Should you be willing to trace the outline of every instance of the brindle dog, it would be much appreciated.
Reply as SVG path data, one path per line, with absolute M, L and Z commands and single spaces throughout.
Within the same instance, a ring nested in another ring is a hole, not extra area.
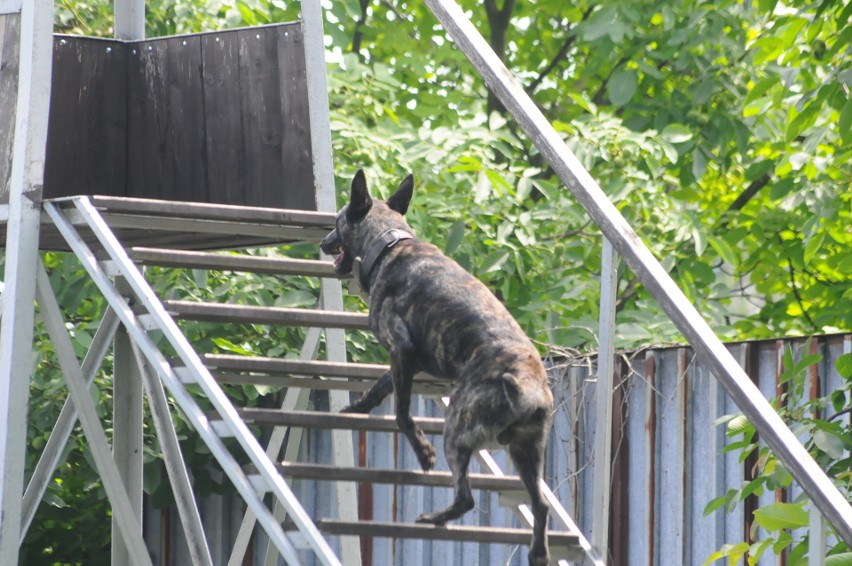
M 508 311 L 486 287 L 433 245 L 417 240 L 404 219 L 413 191 L 413 177 L 409 175 L 387 202 L 371 199 L 362 170 L 352 180 L 350 201 L 338 214 L 335 228 L 321 243 L 322 252 L 335 256 L 335 272 L 341 277 L 355 270 L 363 290 L 368 292 L 370 325 L 378 340 L 390 353 L 391 370 L 345 412 L 370 413 L 392 390 L 396 397 L 396 422 L 413 448 L 424 471 L 435 465 L 436 451 L 409 414 L 413 378 L 418 371 L 455 381 L 443 431 L 445 456 L 454 478 L 456 496 L 451 506 L 439 512 L 420 515 L 418 522 L 440 525 L 457 518 L 475 506 L 468 479 L 468 464 L 474 452 L 495 440 L 505 445 L 531 498 L 534 524 L 528 563 L 537 566 L 549 563 L 546 528 L 549 505 L 540 491 L 547 434 L 551 424 L 553 401 L 540 355 Z

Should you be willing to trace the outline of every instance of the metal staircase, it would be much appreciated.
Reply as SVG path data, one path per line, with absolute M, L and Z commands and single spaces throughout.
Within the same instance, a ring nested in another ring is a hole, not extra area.
M 166 300 L 160 300 L 143 276 L 144 265 L 334 278 L 330 261 L 278 259 L 175 248 L 240 248 L 286 241 L 317 242 L 334 225 L 332 214 L 242 207 L 96 197 L 76 197 L 43 203 L 45 214 L 52 224 L 42 225 L 42 246 L 74 251 L 129 334 L 140 373 L 145 376 L 149 399 L 157 388 L 151 376 L 156 374 L 208 447 L 278 551 L 288 563 L 304 563 L 306 548 L 323 564 L 339 564 L 339 559 L 323 535 L 380 537 L 527 545 L 532 535 L 529 528 L 448 525 L 444 527 L 360 520 L 341 498 L 337 517 L 309 517 L 283 478 L 349 483 L 441 487 L 452 488 L 450 473 L 353 467 L 351 453 L 330 465 L 295 461 L 291 455 L 298 451 L 288 447 L 284 461 L 280 460 L 287 428 L 357 431 L 396 432 L 394 417 L 306 411 L 308 391 L 316 390 L 357 392 L 365 390 L 389 368 L 382 365 L 314 360 L 321 329 L 369 329 L 366 313 Z M 239 356 L 195 351 L 175 321 L 298 326 L 310 328 L 300 360 Z M 480 468 L 491 473 L 472 474 L 472 488 L 497 492 L 528 526 L 531 521 L 520 479 L 503 473 L 485 449 L 479 454 Z M 589 545 L 548 488 L 551 511 L 550 547 L 554 561 L 585 562 Z M 266 384 L 288 389 L 281 409 L 235 407 L 221 387 L 223 383 Z M 415 393 L 432 397 L 439 406 L 449 393 L 447 382 L 422 374 L 416 379 Z M 441 435 L 442 418 L 416 418 L 426 434 Z M 276 428 L 267 447 L 262 446 L 248 425 Z M 151 331 L 160 331 L 176 355 L 168 359 L 151 339 Z M 205 412 L 186 386 L 198 387 L 215 410 Z M 341 544 L 341 557 L 346 564 L 361 561 L 352 550 Z M 172 468 L 183 466 L 178 451 L 164 453 Z M 177 499 L 191 506 L 192 498 L 188 483 L 172 487 L 190 492 Z M 190 523 L 197 520 L 198 510 L 186 509 L 180 514 Z M 272 493 L 274 506 L 264 504 L 264 495 Z M 196 552 L 199 563 L 208 562 L 203 551 Z M 190 548 L 204 547 L 204 540 L 190 543 Z M 237 463 L 246 457 L 251 463 L 246 468 Z M 242 559 L 238 551 L 232 558 L 232 564 Z M 160 242 L 160 248 L 147 247 L 149 242 Z M 276 505 L 287 513 L 276 516 Z M 134 247 L 134 242 L 146 242 L 146 247 Z

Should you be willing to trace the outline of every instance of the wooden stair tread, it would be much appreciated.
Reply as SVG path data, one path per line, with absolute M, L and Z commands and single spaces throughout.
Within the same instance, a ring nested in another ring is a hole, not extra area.
M 336 214 L 312 211 L 206 203 L 170 201 L 156 199 L 104 196 L 97 195 L 88 197 L 97 208 L 112 212 L 186 218 L 197 220 L 212 220 L 243 223 L 281 225 L 321 228 L 331 231 L 335 225 Z
M 245 272 L 278 275 L 301 275 L 319 277 L 335 277 L 333 262 L 328 261 L 282 258 L 276 258 L 229 254 L 143 247 L 134 247 L 129 250 L 130 258 L 143 264 L 192 269 L 204 269 Z
M 244 324 L 262 324 L 319 327 L 323 329 L 327 327 L 349 329 L 369 329 L 368 314 L 314 309 L 306 309 L 242 305 L 226 303 L 210 303 L 187 301 L 167 300 L 162 302 L 168 312 L 176 319 L 212 322 Z
M 532 529 L 491 527 L 485 526 L 469 526 L 450 524 L 442 526 L 414 523 L 398 523 L 371 521 L 350 522 L 331 519 L 320 519 L 315 521 L 316 526 L 326 533 L 338 535 L 354 535 L 396 538 L 410 538 L 430 540 L 529 545 L 532 534 Z M 548 542 L 551 547 L 578 547 L 579 541 L 577 534 L 560 531 L 548 531 Z
M 384 364 L 346 363 L 317 360 L 308 361 L 280 358 L 243 356 L 227 354 L 205 354 L 202 359 L 207 367 L 213 369 L 232 371 L 247 371 L 329 377 L 348 377 L 362 379 L 379 379 L 390 367 Z
M 398 428 L 394 416 L 381 416 L 358 414 L 330 413 L 319 411 L 284 411 L 277 409 L 245 408 L 238 408 L 237 411 L 246 423 L 279 426 L 293 426 L 303 428 L 340 429 L 362 430 L 384 432 L 397 432 Z M 428 417 L 414 417 L 414 422 L 427 434 L 442 434 L 444 420 L 440 418 Z
M 363 468 L 357 467 L 343 467 L 319 464 L 281 462 L 275 465 L 282 476 L 298 479 L 313 479 L 327 481 L 348 481 L 384 484 L 429 486 L 434 487 L 454 487 L 451 473 L 447 471 L 431 471 Z M 497 476 L 472 472 L 469 476 L 472 488 L 497 491 L 520 491 L 524 488 L 519 476 Z M 244 469 L 248 475 L 255 472 L 252 466 L 248 466 Z

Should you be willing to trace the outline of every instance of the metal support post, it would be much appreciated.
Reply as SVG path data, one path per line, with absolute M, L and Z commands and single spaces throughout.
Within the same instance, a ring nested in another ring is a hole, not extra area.
M 309 98 L 309 111 L 317 209 L 323 212 L 336 212 L 336 194 L 334 182 L 328 94 L 326 72 L 322 6 L 320 2 L 306 0 L 302 2 L 303 28 L 305 45 L 306 75 Z M 336 482 L 339 519 L 347 521 L 358 521 L 357 493 L 355 482 Z M 332 436 L 335 464 L 339 466 L 354 466 L 354 448 L 352 435 L 346 431 L 333 431 Z M 321 297 L 323 308 L 330 310 L 343 310 L 342 289 L 339 281 L 324 278 L 321 284 Z M 326 346 L 327 358 L 332 361 L 346 361 L 345 333 L 341 329 L 326 329 Z M 360 566 L 360 544 L 358 538 L 343 536 L 341 540 L 341 556 L 347 566 Z M 338 411 L 349 404 L 348 393 L 343 391 L 329 391 L 330 410 Z
M 614 355 L 615 308 L 617 285 L 617 254 L 608 240 L 604 239 L 602 249 L 602 261 L 600 287 L 599 340 L 596 391 L 596 428 L 594 450 L 595 460 L 593 491 L 591 540 L 593 552 L 606 562 L 608 554 L 608 546 L 611 476 L 612 446 L 612 414 Z
M 144 39 L 145 35 L 145 0 L 115 0 L 114 6 L 115 26 L 115 38 L 125 40 L 135 40 Z
M 116 331 L 114 343 L 113 386 L 113 455 L 134 515 L 137 521 L 142 525 L 143 491 L 143 401 L 142 380 L 131 349 L 131 342 L 123 326 Z M 122 566 L 130 563 L 131 559 L 129 550 L 119 535 L 118 516 L 112 515 L 112 537 L 111 562 L 113 566 Z M 123 295 L 128 293 L 128 285 L 120 278 L 116 278 L 116 287 Z
M 6 240 L 5 284 L 2 296 L 3 316 L 0 322 L 0 424 L 0 508 L 0 564 L 17 564 L 20 537 L 26 437 L 29 376 L 31 371 L 36 269 L 38 258 L 38 242 L 52 64 L 52 32 L 53 0 L 31 0 L 21 4 L 17 104 L 8 211 L 9 215 Z
M 257 520 L 251 509 L 247 509 L 232 549 L 232 553 L 228 562 L 228 566 L 238 566 L 242 565 L 251 539 L 251 535 Z M 281 407 L 282 411 L 304 410 L 307 406 L 309 390 L 300 388 L 290 387 L 287 391 Z M 311 360 L 315 358 L 319 347 L 320 329 L 316 328 L 310 328 L 303 344 L 300 354 L 299 360 Z M 287 431 L 287 427 L 274 427 L 266 449 L 266 453 L 274 462 L 279 456 Z M 282 523 L 285 512 L 280 504 L 276 503 L 274 513 L 277 519 Z M 267 550 L 267 560 L 272 556 L 277 556 L 270 544 Z
M 23 540 L 46 490 L 61 459 L 64 450 L 78 417 L 77 411 L 70 396 L 65 402 L 27 487 L 22 503 L 23 515 L 20 540 Z M 105 355 L 118 326 L 118 318 L 113 310 L 108 306 L 84 360 L 81 370 L 87 387 L 90 387 Z
M 643 284 L 655 298 L 704 363 L 708 365 L 740 409 L 836 530 L 843 541 L 852 546 L 852 507 L 745 373 L 705 321 L 580 162 L 456 3 L 452 0 L 425 0 L 430 9 L 534 144 Z
M 194 566 L 209 566 L 213 564 L 199 511 L 195 501 L 189 476 L 180 448 L 179 442 L 164 388 L 158 376 L 152 369 L 133 341 L 129 345 L 136 366 L 135 370 L 140 376 L 148 397 L 150 410 L 163 455 L 167 472 L 185 535 L 190 556 Z
M 36 291 L 39 304 L 39 311 L 44 321 L 69 390 L 69 394 L 79 413 L 82 426 L 98 471 L 113 509 L 113 516 L 117 518 L 119 531 L 129 550 L 130 563 L 142 566 L 151 566 L 151 560 L 142 537 L 142 529 L 123 485 L 118 468 L 111 456 L 108 440 L 100 422 L 94 403 L 91 398 L 71 342 L 65 327 L 65 323 L 43 266 L 38 263 Z

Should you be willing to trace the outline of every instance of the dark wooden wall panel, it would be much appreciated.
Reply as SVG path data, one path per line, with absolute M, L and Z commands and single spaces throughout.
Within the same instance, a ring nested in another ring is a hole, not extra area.
M 81 193 L 120 196 L 125 195 L 126 129 L 126 73 L 125 44 L 118 41 L 102 40 L 65 36 L 54 40 L 54 58 L 52 74 L 51 105 L 46 156 L 44 198 L 68 196 Z
M 286 208 L 305 209 L 316 209 L 314 186 L 308 102 L 303 38 L 300 26 L 294 26 L 281 27 L 276 30 L 279 38 L 279 74 L 282 115 L 282 145 L 283 175 L 280 181 L 269 189 L 282 195 L 282 206 Z
M 56 38 L 45 197 L 81 194 L 101 194 L 173 200 L 305 209 L 315 209 L 303 43 L 299 24 L 287 24 L 132 42 L 63 36 Z
M 17 99 L 19 68 L 20 24 L 20 14 L 0 15 L 0 204 L 8 204 L 12 161 Z
M 239 61 L 239 43 L 237 34 L 232 33 L 202 35 L 201 42 L 203 67 L 204 105 L 206 120 L 205 140 L 208 160 L 209 197 L 212 203 L 246 204 L 243 185 L 245 161 L 243 157 L 243 141 L 240 108 L 241 91 Z
M 206 163 L 206 150 L 204 142 L 204 111 L 201 69 L 201 41 L 197 35 L 159 40 L 135 42 L 129 51 L 128 76 L 128 146 L 127 195 L 133 197 L 208 202 Z
M 245 183 L 246 204 L 257 205 L 266 202 L 273 206 L 282 207 L 284 200 L 276 188 L 283 180 L 282 137 L 283 123 L 280 102 L 280 86 L 278 78 L 278 37 L 274 30 L 267 28 L 254 30 L 250 29 L 239 31 L 239 62 L 241 93 L 241 108 L 246 178 Z

